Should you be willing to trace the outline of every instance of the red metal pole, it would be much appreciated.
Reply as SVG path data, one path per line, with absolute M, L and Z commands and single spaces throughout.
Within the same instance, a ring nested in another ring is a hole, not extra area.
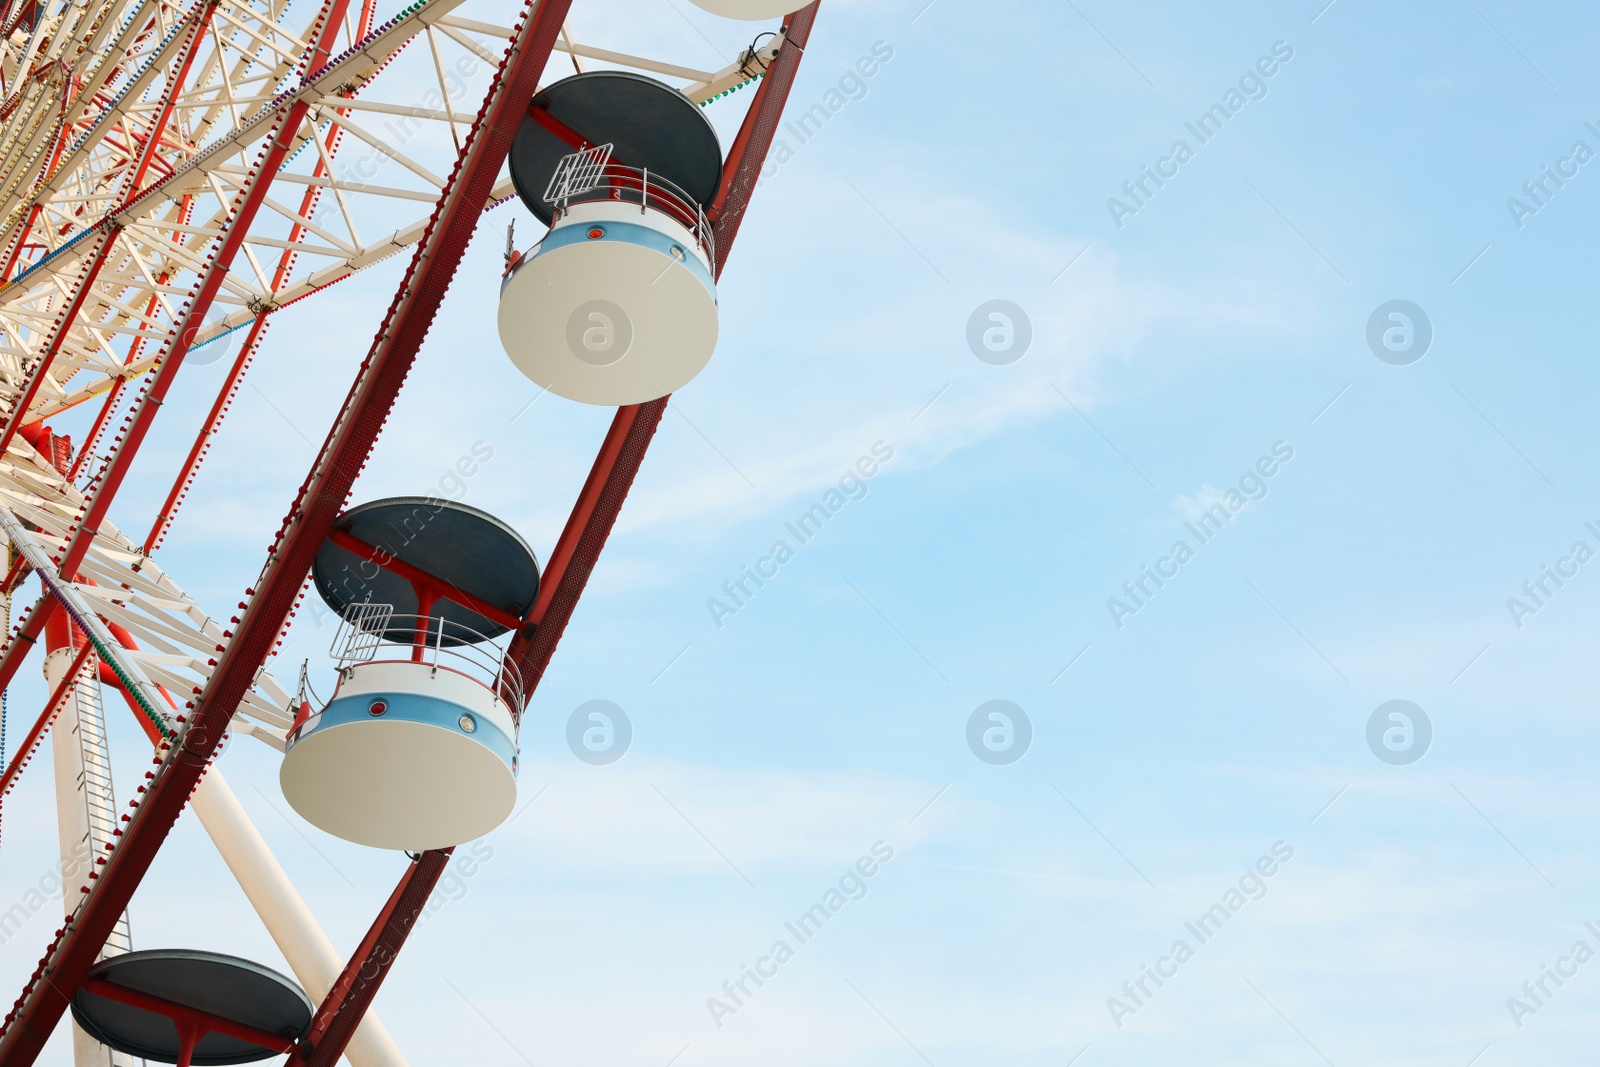
M 422 909 L 444 871 L 452 849 L 426 851 L 407 870 L 313 1018 L 311 1029 L 297 1052 L 292 1053 L 287 1063 L 307 1067 L 335 1067 L 377 990 L 388 973 Z
M 0 655 L 0 690 L 8 687 L 25 658 L 36 642 L 46 623 L 58 608 L 60 604 L 53 595 L 45 594 L 33 606 L 16 634 L 5 647 L 4 653 Z
M 23 1067 L 35 1061 L 180 813 L 234 713 L 273 646 L 321 544 L 337 516 L 390 411 L 459 264 L 570 7 L 570 0 L 543 0 L 519 28 L 407 270 L 396 297 L 323 448 L 296 499 L 239 624 L 190 715 L 182 738 L 156 773 L 99 878 L 49 950 L 0 1033 L 0 1067 Z M 340 1016 L 359 1020 L 387 967 L 381 965 L 374 980 L 352 991 Z M 78 532 L 79 543 L 99 519 L 88 518 Z
M 84 438 L 67 476 L 68 480 L 75 482 L 84 464 L 88 459 L 106 424 L 126 384 L 126 379 L 120 378 L 111 385 L 93 424 Z M 123 366 L 131 365 L 138 355 L 146 338 L 138 337 L 131 344 Z M 144 312 L 147 317 L 152 315 L 158 303 L 158 296 L 152 295 Z M 166 278 L 164 273 L 157 278 L 164 285 Z
M 641 464 L 650 441 L 669 400 L 664 398 L 618 409 L 590 473 L 541 578 L 539 596 L 529 616 L 530 625 L 514 636 L 506 655 L 506 672 L 520 675 L 524 706 L 530 700 L 583 590 Z M 513 708 L 510 688 L 501 694 Z
M 196 1040 L 208 1033 L 218 1033 L 277 1052 L 287 1052 L 295 1048 L 295 1040 L 259 1029 L 203 1010 L 101 979 L 91 978 L 82 987 L 93 995 L 151 1013 L 166 1016 L 178 1026 L 180 1037 L 191 1051 Z M 179 1065 L 187 1061 L 179 1059 Z
M 419 616 L 428 614 L 434 602 L 441 598 L 447 599 L 509 629 L 519 629 L 525 622 L 501 608 L 459 589 L 377 547 L 359 539 L 344 530 L 334 529 L 328 534 L 327 541 L 402 578 L 412 585 L 419 595 Z M 422 605 L 420 599 L 426 595 L 427 605 Z
M 19 583 L 28 566 L 26 558 L 22 553 L 16 552 L 9 568 L 2 581 L 0 579 L 0 595 L 10 596 L 13 592 L 16 584 Z
M 640 405 L 619 408 L 576 504 L 542 575 L 539 597 L 527 620 L 531 624 L 515 637 L 507 651 L 507 665 L 521 676 L 524 699 L 531 699 L 612 528 L 668 402 L 666 397 Z M 775 56 L 737 136 L 724 169 L 723 183 L 714 202 L 716 270 L 719 279 L 774 137 L 820 4 L 814 3 L 788 17 L 784 47 Z
M 220 0 L 210 0 L 193 13 L 193 36 L 186 44 L 175 71 L 168 81 L 161 109 L 154 122 L 148 129 L 147 138 L 124 189 L 126 194 L 135 194 L 140 190 L 142 181 L 156 152 L 175 108 L 177 98 L 185 83 L 215 9 Z

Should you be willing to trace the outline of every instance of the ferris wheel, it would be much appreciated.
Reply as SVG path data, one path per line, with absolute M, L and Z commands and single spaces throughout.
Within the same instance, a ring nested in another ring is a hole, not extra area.
M 7 548 L 0 606 L 11 626 L 0 654 L 0 690 L 37 647 L 49 694 L 42 709 L 11 705 L 0 748 L 0 803 L 29 768 L 52 765 L 66 911 L 36 969 L 0 1023 L 0 1067 L 33 1064 L 69 1012 L 75 1066 L 284 1058 L 286 1063 L 386 1067 L 407 1062 L 370 1006 L 454 847 L 490 831 L 511 812 L 516 793 L 519 725 L 642 462 L 668 398 L 714 356 L 718 283 L 795 78 L 819 6 L 790 0 L 692 0 L 716 16 L 752 21 L 755 42 L 714 71 L 584 44 L 568 30 L 568 0 L 420 0 L 389 16 L 367 0 L 0 0 L 0 523 Z M 508 359 L 537 385 L 569 401 L 617 409 L 558 541 L 535 547 L 492 515 L 424 496 L 351 503 L 349 498 L 484 210 L 514 197 L 532 243 L 508 238 L 498 328 Z M 410 262 L 343 403 L 258 572 L 246 573 L 238 605 L 201 605 L 180 586 L 184 562 L 159 551 L 253 361 L 274 356 L 266 335 L 274 312 L 401 253 Z M 405 873 L 358 946 L 334 946 L 213 764 L 230 735 L 279 751 L 284 799 L 308 821 L 350 842 L 406 853 Z M 126 908 L 176 820 L 192 808 L 294 974 L 129 928 Z M 111 507 L 157 418 L 196 428 L 160 510 L 129 530 L 109 520 Z M 304 596 L 319 596 L 341 618 L 334 677 L 275 678 L 267 666 Z M 204 412 L 166 411 L 183 366 L 220 359 L 228 370 Z M 701 108 L 740 89 L 748 110 L 724 147 Z M 125 705 L 149 739 L 149 751 L 112 752 L 105 722 Z M 67 411 L 90 425 L 78 442 L 51 427 Z M 404 62 L 433 76 L 420 100 Z M 481 106 L 472 76 L 488 72 Z

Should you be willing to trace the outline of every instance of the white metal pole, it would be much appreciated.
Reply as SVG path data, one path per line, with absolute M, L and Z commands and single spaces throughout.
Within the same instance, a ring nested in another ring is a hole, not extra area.
M 341 974 L 345 962 L 322 930 L 217 768 L 213 767 L 203 776 L 189 803 L 310 998 L 319 1004 Z M 374 1011 L 368 1011 L 344 1053 L 353 1067 L 406 1067 L 406 1060 Z

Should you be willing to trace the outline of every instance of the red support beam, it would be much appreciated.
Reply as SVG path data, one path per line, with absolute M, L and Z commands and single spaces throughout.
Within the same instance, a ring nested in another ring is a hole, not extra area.
M 526 703 L 538 684 L 602 550 L 667 405 L 667 397 L 618 409 L 589 475 L 541 579 L 539 596 L 529 616 L 532 626 L 516 635 L 507 651 L 508 664 L 520 677 Z
M 161 109 L 152 125 L 147 128 L 146 139 L 124 190 L 124 194 L 135 194 L 140 190 L 142 181 L 158 151 L 161 141 L 176 105 L 177 98 L 184 86 L 215 9 L 220 0 L 209 0 L 190 15 L 193 24 L 189 31 L 192 35 L 185 45 L 174 72 L 169 78 L 163 96 Z
M 153 1014 L 166 1016 L 178 1026 L 181 1036 L 187 1026 L 197 1037 L 207 1033 L 218 1033 L 277 1052 L 290 1051 L 296 1047 L 296 1040 L 265 1031 L 198 1009 L 128 987 L 92 977 L 82 987 L 91 994 Z
M 21 581 L 28 566 L 25 556 L 20 552 L 14 554 L 14 558 L 3 580 L 0 580 L 0 595 L 9 596 L 13 593 L 16 585 Z
M 592 142 L 560 120 L 551 115 L 546 108 L 530 105 L 527 110 L 527 115 L 537 124 L 574 150 L 583 150 L 591 147 Z
M 425 851 L 407 870 L 313 1018 L 309 1033 L 286 1063 L 295 1067 L 336 1067 L 357 1026 L 396 959 L 430 894 L 444 871 L 453 849 Z
M 814 23 L 820 0 L 816 1 L 786 18 L 784 45 L 769 64 L 761 85 L 730 150 L 719 192 L 708 212 L 713 223 L 717 260 L 715 267 L 719 277 L 772 145 Z
M 666 397 L 640 405 L 619 408 L 576 504 L 542 575 L 539 597 L 528 618 L 532 626 L 518 634 L 508 649 L 507 661 L 521 677 L 523 692 L 531 699 L 602 550 L 639 469 L 668 401 Z M 774 138 L 820 4 L 815 2 L 787 18 L 785 42 L 773 60 L 729 152 L 721 186 L 711 208 L 716 256 L 716 273 L 719 279 Z
M 28 612 L 17 632 L 6 645 L 4 651 L 0 656 L 0 692 L 9 686 L 21 664 L 36 643 L 46 624 L 60 605 L 55 597 L 46 592 Z
M 328 533 L 328 540 L 361 558 L 395 574 L 410 583 L 419 596 L 419 616 L 428 614 L 432 601 L 447 599 L 509 629 L 520 629 L 525 621 L 497 606 L 471 595 L 425 571 L 403 561 L 386 551 L 370 544 L 341 529 L 335 528 Z M 425 604 L 420 598 L 427 596 L 430 602 Z
M 0 1035 L 0 1067 L 22 1067 L 34 1063 L 181 812 L 254 677 L 275 644 L 321 544 L 336 519 L 389 414 L 461 260 L 570 7 L 570 0 L 542 0 L 519 28 L 420 241 L 389 312 L 316 461 L 294 503 L 239 622 L 190 715 L 181 738 L 157 772 L 97 880 L 44 958 Z M 338 1017 L 352 1026 L 364 1013 L 378 983 L 369 981 L 352 988 Z M 84 543 L 99 518 L 91 513 L 80 528 L 75 544 Z M 384 923 L 386 933 L 405 917 L 402 910 Z M 108 476 L 96 499 L 115 483 Z M 63 570 L 77 565 L 69 554 Z

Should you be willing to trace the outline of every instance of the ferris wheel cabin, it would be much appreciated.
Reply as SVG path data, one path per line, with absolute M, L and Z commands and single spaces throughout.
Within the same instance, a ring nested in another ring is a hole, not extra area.
M 313 573 L 317 593 L 342 619 L 331 651 L 340 668 L 335 692 L 319 711 L 303 704 L 280 769 L 280 784 L 290 805 L 308 821 L 336 837 L 372 847 L 418 851 L 453 846 L 489 833 L 511 813 L 516 796 L 518 718 L 523 703 L 520 679 L 506 667 L 497 639 L 517 629 L 538 593 L 539 571 L 533 552 L 511 528 L 477 509 L 436 499 L 392 498 L 364 504 L 341 515 L 316 558 Z
M 563 79 L 535 95 L 508 157 L 513 182 L 524 205 L 551 229 L 527 254 L 509 254 L 497 320 L 502 343 L 515 365 L 536 384 L 569 399 L 608 407 L 639 403 L 665 396 L 692 380 L 711 359 L 718 333 L 714 239 L 705 212 L 721 184 L 722 158 L 716 134 L 699 108 L 679 91 L 649 78 L 626 72 L 594 71 Z

